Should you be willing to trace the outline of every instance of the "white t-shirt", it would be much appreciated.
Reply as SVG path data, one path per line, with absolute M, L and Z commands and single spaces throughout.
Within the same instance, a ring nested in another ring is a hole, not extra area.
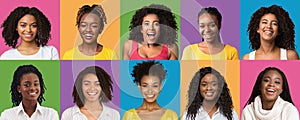
M 35 111 L 30 118 L 25 112 L 21 102 L 18 106 L 8 109 L 4 110 L 1 114 L 1 116 L 0 120 L 59 120 L 58 113 L 53 108 L 49 108 L 41 106 L 37 102 L 37 107 Z
M 62 117 L 61 120 L 88 120 L 86 116 L 82 113 L 80 111 L 79 107 L 76 105 L 74 105 L 74 106 L 67 109 L 62 113 Z M 96 120 L 120 120 L 120 115 L 118 111 L 107 106 L 103 104 L 102 103 L 103 109 L 103 110 L 98 119 Z
M 52 46 L 42 46 L 44 47 L 40 47 L 39 51 L 35 54 L 31 55 L 22 55 L 18 50 L 14 48 L 6 51 L 1 55 L 0 59 L 5 60 L 57 60 L 59 59 L 58 52 L 56 48 Z
M 198 111 L 196 115 L 195 120 L 229 120 L 219 111 L 219 107 L 217 110 L 213 115 L 211 119 L 210 117 L 206 111 L 204 110 L 202 106 L 201 106 Z M 239 118 L 235 110 L 233 108 L 232 110 L 232 120 L 239 120 Z M 185 111 L 182 117 L 182 120 L 192 120 L 189 118 L 187 118 L 187 111 Z

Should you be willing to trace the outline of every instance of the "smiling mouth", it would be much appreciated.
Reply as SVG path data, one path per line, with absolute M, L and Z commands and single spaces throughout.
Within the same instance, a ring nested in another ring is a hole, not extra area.
M 208 92 L 205 92 L 205 95 L 209 97 L 212 97 L 214 93 L 215 92 L 210 91 L 206 91 Z
M 266 35 L 270 35 L 269 36 L 273 35 L 274 31 L 270 30 L 265 30 L 263 31 Z
M 36 91 L 31 91 L 33 92 L 29 92 L 29 95 L 37 95 L 39 93 Z
M 86 93 L 90 96 L 94 96 L 98 93 L 94 92 L 88 92 Z

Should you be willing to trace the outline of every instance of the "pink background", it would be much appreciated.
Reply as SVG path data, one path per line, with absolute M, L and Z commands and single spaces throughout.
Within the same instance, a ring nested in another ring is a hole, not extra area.
M 292 99 L 294 103 L 298 110 L 299 112 L 300 108 L 300 94 L 297 94 L 297 91 L 300 91 L 299 83 L 300 85 L 299 75 L 300 61 L 290 61 L 292 60 L 286 61 L 247 61 L 243 60 L 245 61 L 240 61 L 240 66 L 241 66 L 240 70 L 241 76 L 240 85 L 241 83 L 240 90 L 240 96 L 241 108 L 240 110 L 242 111 L 244 106 L 249 98 L 255 83 L 257 77 L 259 73 L 265 69 L 267 67 L 275 67 L 280 69 L 285 74 L 287 78 Z
M 47 45 L 50 45 L 55 46 L 58 51 L 59 54 L 60 52 L 60 46 L 59 42 L 60 38 L 60 14 L 59 10 L 60 10 L 59 6 L 60 4 L 59 0 L 1 0 L 0 6 L 1 10 L 0 15 L 0 23 L 1 25 L 11 12 L 16 8 L 20 6 L 36 7 L 37 8 L 48 18 L 51 24 L 51 30 L 50 35 L 51 33 L 51 38 L 48 43 Z M 6 45 L 2 36 L 2 32 L 3 28 L 1 28 L 0 31 L 0 54 L 9 49 L 11 48 Z

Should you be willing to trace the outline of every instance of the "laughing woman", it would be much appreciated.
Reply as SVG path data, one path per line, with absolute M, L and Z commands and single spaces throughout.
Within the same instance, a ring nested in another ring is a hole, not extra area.
M 78 59 L 83 60 L 94 60 L 92 59 L 101 60 L 114 60 L 118 59 L 118 57 L 116 53 L 111 49 L 102 45 L 97 42 L 98 36 L 102 33 L 104 29 L 104 25 L 107 24 L 106 17 L 105 13 L 101 5 L 95 5 L 95 4 L 91 6 L 87 5 L 82 6 L 79 10 L 77 14 L 76 23 L 82 42 L 80 45 L 76 46 L 72 49 L 69 50 L 64 54 L 63 59 L 66 60 Z
M 250 97 L 247 102 L 242 112 L 242 119 L 245 120 L 299 120 L 299 113 L 296 107 L 295 107 L 291 97 L 287 79 L 285 75 L 280 69 L 273 67 L 268 67 L 259 74 L 257 78 Z
M 72 94 L 76 105 L 65 110 L 62 115 L 62 120 L 119 120 L 120 118 L 119 112 L 103 104 L 112 100 L 112 89 L 113 91 L 111 77 L 101 68 L 97 66 L 86 67 L 83 71 L 81 71 L 77 77 L 73 88 L 73 92 Z
M 162 65 L 162 64 L 159 63 L 154 61 L 149 61 L 147 62 L 139 63 L 135 66 L 134 67 L 133 73 L 131 74 L 134 78 L 133 82 L 137 84 L 139 89 L 140 90 L 143 97 L 144 97 L 144 101 L 140 107 L 131 109 L 127 111 L 126 112 L 123 117 L 123 120 L 176 120 L 178 119 L 177 115 L 173 110 L 167 109 L 162 108 L 156 101 L 162 89 L 162 82 L 165 78 L 166 76 L 166 72 Z
M 146 6 L 136 11 L 136 12 L 131 21 L 130 27 L 130 32 L 129 39 L 124 43 L 123 52 L 123 59 L 126 60 L 173 60 L 178 59 L 178 47 L 176 43 L 177 39 L 177 27 L 174 14 L 171 11 L 171 9 L 163 5 L 154 4 Z
M 32 65 L 24 65 L 18 67 L 14 74 L 13 80 L 11 86 L 11 97 L 13 105 L 13 108 L 8 109 L 1 113 L 1 120 L 55 120 L 59 120 L 58 115 L 56 111 L 54 109 L 41 106 L 42 102 L 46 100 L 43 96 L 45 92 L 45 85 L 43 80 L 42 75 L 38 69 Z
M 41 11 L 34 7 L 31 8 L 27 7 L 19 7 L 13 10 L 3 23 L 1 27 L 3 28 L 2 35 L 5 40 L 5 44 L 13 48 L 7 51 L 6 51 L 1 55 L 0 59 L 22 59 L 53 60 L 59 60 L 57 49 L 52 46 L 47 46 L 48 41 L 50 38 L 51 25 L 48 19 Z M 18 45 L 18 39 L 21 38 L 21 41 Z

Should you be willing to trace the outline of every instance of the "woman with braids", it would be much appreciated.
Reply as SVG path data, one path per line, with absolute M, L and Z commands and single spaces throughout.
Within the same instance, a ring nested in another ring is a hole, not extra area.
M 82 6 L 79 10 L 77 14 L 76 23 L 82 42 L 81 44 L 66 52 L 63 57 L 64 60 L 78 59 L 85 60 L 89 60 L 93 59 L 100 60 L 114 60 L 119 59 L 117 55 L 113 50 L 102 45 L 97 42 L 98 37 L 102 32 L 104 28 L 104 24 L 107 24 L 106 17 L 106 16 L 103 9 L 101 5 L 95 5 L 95 4 L 91 6 L 87 5 Z
M 38 69 L 35 66 L 31 65 L 24 65 L 18 67 L 14 74 L 10 92 L 11 92 L 11 96 L 13 105 L 13 108 L 8 109 L 1 113 L 1 120 L 26 120 L 30 119 L 35 120 L 59 120 L 58 115 L 56 111 L 54 109 L 41 106 L 42 102 L 45 101 L 44 95 L 45 91 L 45 85 L 43 80 L 42 75 Z
M 182 120 L 238 120 L 238 116 L 234 109 L 233 108 L 232 101 L 228 87 L 226 82 L 224 78 L 219 72 L 214 69 L 210 67 L 204 67 L 199 70 L 194 76 L 190 84 L 188 94 L 188 102 L 187 109 L 184 113 L 182 117 Z
M 257 78 L 250 97 L 247 102 L 243 110 L 242 115 L 242 119 L 245 120 L 299 120 L 299 114 L 297 108 L 295 107 L 290 94 L 288 83 L 287 79 L 285 75 L 280 69 L 273 67 L 269 67 L 260 72 Z
M 127 111 L 126 112 L 123 117 L 123 120 L 178 120 L 178 118 L 177 114 L 173 110 L 167 109 L 162 108 L 157 102 L 156 100 L 158 97 L 162 89 L 162 81 L 165 79 L 166 75 L 166 71 L 163 66 L 159 62 L 153 61 L 145 61 L 137 64 L 131 74 L 134 78 L 133 82 L 137 84 L 139 89 L 141 93 L 144 98 L 144 100 L 142 104 L 139 108 L 134 108 Z
M 296 60 L 300 58 L 295 50 L 294 39 L 295 35 L 294 24 L 289 16 L 288 12 L 281 7 L 276 5 L 273 5 L 269 7 L 262 7 L 253 14 L 251 18 L 250 22 L 248 26 L 248 30 L 251 47 L 254 51 L 244 55 L 243 58 L 245 60 Z
M 129 28 L 130 28 L 130 32 L 129 39 L 124 43 L 123 52 L 123 59 L 126 60 L 130 59 L 133 60 L 174 60 L 178 58 L 178 47 L 176 43 L 177 39 L 177 29 L 178 29 L 176 24 L 175 17 L 171 11 L 171 9 L 163 5 L 152 4 L 148 6 L 144 6 L 142 9 L 137 10 L 131 21 Z
M 7 51 L 6 51 L 1 55 L 1 59 L 35 59 L 42 60 L 40 59 L 47 60 L 58 60 L 59 56 L 56 48 L 52 46 L 47 46 L 48 41 L 50 38 L 51 25 L 48 19 L 41 11 L 34 7 L 31 8 L 27 7 L 18 7 L 12 11 L 6 19 L 1 26 L 3 29 L 2 36 L 5 40 L 5 44 L 13 48 Z M 21 38 L 21 41 L 18 45 L 18 39 Z
M 195 44 L 190 45 L 186 47 L 185 48 L 183 52 L 182 59 L 183 60 L 238 60 L 238 53 L 237 49 L 230 45 L 221 43 L 220 31 L 221 27 L 222 18 L 221 13 L 217 10 L 218 9 L 213 7 L 209 7 L 207 8 L 202 8 L 198 15 L 199 32 L 202 37 L 202 42 Z
M 108 102 L 112 100 L 112 92 L 113 90 L 111 77 L 101 68 L 97 66 L 90 66 L 81 71 L 78 75 L 75 82 L 72 95 L 73 95 L 75 105 L 65 110 L 62 115 L 62 120 L 119 120 L 120 118 L 119 112 L 103 104 L 103 102 Z

